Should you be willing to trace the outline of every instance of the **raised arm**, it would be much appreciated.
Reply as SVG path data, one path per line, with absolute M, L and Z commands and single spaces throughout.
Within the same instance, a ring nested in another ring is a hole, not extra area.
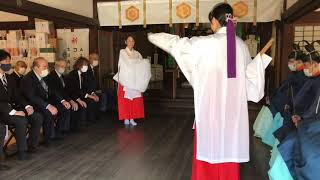
M 200 38 L 195 37 L 195 38 L 188 39 L 190 38 L 180 38 L 179 36 L 165 33 L 157 33 L 155 34 L 148 34 L 148 38 L 150 42 L 167 52 L 171 54 L 174 57 L 183 73 L 192 86 L 193 84 L 193 77 L 192 73 L 194 70 L 197 63 L 197 56 L 193 53 L 198 51 L 197 46 L 199 43 Z
M 246 70 L 246 81 L 247 95 L 248 101 L 252 101 L 256 103 L 260 101 L 264 96 L 265 76 L 265 69 L 269 64 L 271 62 L 272 58 L 264 54 L 262 55 L 258 54 L 252 61 L 249 52 L 247 56 L 248 62 Z

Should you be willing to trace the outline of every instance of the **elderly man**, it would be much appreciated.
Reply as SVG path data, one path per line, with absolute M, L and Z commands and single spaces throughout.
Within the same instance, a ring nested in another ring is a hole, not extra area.
M 44 125 L 43 123 L 45 138 L 45 143 L 47 146 L 50 144 L 50 140 L 56 138 L 61 138 L 57 135 L 55 135 L 55 130 L 54 125 L 56 117 L 60 118 L 62 116 L 61 114 L 66 112 L 59 112 L 60 114 L 58 115 L 58 109 L 54 104 L 59 101 L 66 109 L 70 108 L 70 104 L 64 100 L 62 96 L 53 89 L 55 88 L 50 87 L 47 78 L 46 78 L 49 73 L 47 60 L 42 57 L 37 57 L 39 58 L 35 58 L 32 66 L 32 70 L 21 80 L 21 90 L 23 94 L 27 99 L 35 108 L 38 111 L 43 115 L 44 119 Z M 62 121 L 61 119 L 58 119 L 58 123 Z

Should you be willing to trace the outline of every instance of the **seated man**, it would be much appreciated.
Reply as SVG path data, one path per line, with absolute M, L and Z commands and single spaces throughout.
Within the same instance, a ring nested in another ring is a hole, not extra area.
M 40 130 L 42 122 L 42 118 L 40 114 L 34 112 L 33 107 L 28 104 L 20 94 L 20 92 L 17 88 L 15 83 L 13 79 L 5 73 L 11 69 L 11 60 L 10 54 L 0 49 L 0 77 L 1 81 L 0 86 L 0 122 L 7 125 L 11 125 L 15 126 L 15 137 L 17 142 L 18 152 L 19 159 L 23 160 L 28 159 L 26 152 L 28 150 L 26 134 L 28 121 L 31 125 L 31 129 L 29 149 L 30 151 L 34 151 L 39 141 Z
M 27 64 L 23 61 L 17 61 L 14 67 L 14 71 L 9 75 L 15 80 L 17 88 L 18 87 L 20 87 L 20 82 L 24 75 L 25 75 L 27 67 Z
M 86 118 L 87 122 L 92 122 L 96 120 L 97 109 L 99 100 L 99 97 L 92 92 L 89 92 L 88 89 L 87 84 L 84 83 L 83 77 L 83 73 L 87 72 L 88 68 L 88 60 L 85 58 L 81 57 L 75 62 L 74 66 L 74 70 L 70 72 L 67 78 L 66 88 L 69 95 L 73 100 L 78 102 L 81 107 L 86 109 Z
M 21 81 L 20 87 L 23 94 L 27 99 L 35 108 L 39 112 L 43 115 L 44 119 L 43 128 L 44 126 L 45 141 L 45 145 L 49 145 L 51 139 L 60 138 L 59 135 L 55 135 L 55 129 L 54 122 L 55 118 L 58 114 L 58 110 L 53 104 L 56 102 L 60 102 L 63 106 L 68 107 L 68 103 L 57 93 L 49 85 L 46 78 L 49 72 L 48 69 L 48 62 L 43 57 L 39 57 L 34 60 L 32 67 L 32 71 L 29 72 Z M 63 120 L 60 119 L 59 122 L 64 123 Z M 64 113 L 63 111 L 59 113 Z
M 2 163 L 3 163 L 5 159 L 5 156 L 3 152 L 3 146 L 6 133 L 6 127 L 2 124 L 0 124 L 0 166 L 0 171 L 7 170 L 8 170 L 11 168 L 7 166 L 3 164 L 1 164 Z
M 99 55 L 95 53 L 91 53 L 89 56 L 89 64 L 87 72 L 83 73 L 84 77 L 85 84 L 87 84 L 88 91 L 93 93 L 99 97 L 99 109 L 101 112 L 105 112 L 107 109 L 107 94 L 103 92 L 102 92 L 99 86 L 99 66 L 98 68 L 99 62 Z
M 63 132 L 68 132 L 70 129 L 70 122 L 72 118 L 72 123 L 79 120 L 82 113 L 85 113 L 83 108 L 79 107 L 77 103 L 69 97 L 69 96 L 66 90 L 66 80 L 64 75 L 67 64 L 67 61 L 63 59 L 60 59 L 55 62 L 54 70 L 48 75 L 48 80 L 49 86 L 53 88 L 55 92 L 61 95 L 65 102 L 66 101 L 69 105 L 69 107 L 62 106 L 61 102 L 56 102 L 57 107 L 59 112 L 64 112 L 65 110 L 65 113 L 63 113 L 65 117 L 60 117 L 65 119 L 63 124 L 60 122 L 58 122 L 58 129 Z

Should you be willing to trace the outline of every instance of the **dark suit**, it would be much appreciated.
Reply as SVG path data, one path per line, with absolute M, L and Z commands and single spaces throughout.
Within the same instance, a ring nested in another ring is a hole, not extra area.
M 75 101 L 79 98 L 87 103 L 87 107 L 86 112 L 87 121 L 95 121 L 97 112 L 98 103 L 97 103 L 92 100 L 88 98 L 86 98 L 86 94 L 91 94 L 90 87 L 89 87 L 87 82 L 84 79 L 84 77 L 81 77 L 82 81 L 80 82 L 79 75 L 77 70 L 72 70 L 67 77 L 67 81 L 66 86 L 67 91 L 70 97 Z M 81 83 L 81 89 L 80 87 L 80 83 Z
M 39 140 L 40 130 L 43 119 L 41 115 L 35 112 L 32 115 L 24 117 L 23 116 L 9 115 L 12 110 L 21 111 L 25 111 L 25 108 L 28 104 L 25 99 L 21 96 L 20 91 L 17 89 L 15 80 L 11 76 L 6 75 L 7 85 L 7 91 L 1 81 L 0 86 L 0 121 L 4 124 L 10 125 L 14 125 L 16 129 L 15 133 L 16 133 L 15 137 L 17 141 L 18 151 L 22 152 L 27 150 L 26 132 L 28 121 L 31 125 L 30 144 L 32 146 L 37 146 Z
M 98 74 L 99 69 L 98 66 L 92 68 L 89 64 L 88 70 L 86 73 L 82 73 L 84 74 L 84 83 L 87 84 L 87 88 L 89 92 L 95 92 L 95 94 L 99 96 L 100 101 L 99 102 L 99 109 L 101 112 L 105 112 L 107 109 L 107 98 L 110 97 L 111 94 L 108 92 L 102 92 L 102 91 L 98 93 L 98 92 L 96 91 L 101 90 L 99 83 L 99 72 Z
M 31 104 L 35 109 L 35 110 L 39 112 L 43 115 L 44 119 L 44 129 L 45 139 L 47 143 L 49 142 L 50 138 L 54 138 L 55 136 L 54 125 L 54 118 L 53 116 L 47 108 L 48 105 L 58 101 L 59 102 L 63 100 L 62 96 L 61 96 L 53 91 L 55 90 L 51 88 L 48 83 L 46 78 L 43 78 L 48 88 L 48 91 L 45 90 L 40 81 L 36 75 L 33 71 L 30 71 L 27 75 L 23 77 L 20 84 L 21 90 L 24 96 Z
M 15 81 L 16 85 L 16 87 L 20 88 L 18 87 L 20 87 L 20 82 L 23 77 L 24 76 L 19 76 L 16 72 L 12 72 L 9 76 Z
M 1 157 L 2 157 L 4 156 L 3 151 L 4 140 L 5 138 L 6 133 L 6 129 L 5 125 L 0 123 L 0 163 L 1 161 Z
M 63 79 L 60 79 L 60 78 L 55 70 L 48 75 L 47 80 L 50 88 L 51 86 L 54 90 L 54 92 L 62 96 L 62 97 L 65 101 L 69 102 L 71 99 L 68 95 L 65 89 L 65 85 L 66 81 L 64 76 L 62 74 L 61 78 Z M 59 100 L 53 103 L 58 108 L 59 114 L 57 127 L 59 131 L 66 132 L 70 130 L 70 126 L 71 110 L 66 109 Z

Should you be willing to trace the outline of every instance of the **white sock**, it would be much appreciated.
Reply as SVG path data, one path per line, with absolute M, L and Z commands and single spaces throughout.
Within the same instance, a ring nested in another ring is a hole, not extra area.
M 125 125 L 129 125 L 130 123 L 131 122 L 127 119 L 125 119 L 124 123 Z
M 131 118 L 130 123 L 132 126 L 136 126 L 138 124 L 132 119 Z

